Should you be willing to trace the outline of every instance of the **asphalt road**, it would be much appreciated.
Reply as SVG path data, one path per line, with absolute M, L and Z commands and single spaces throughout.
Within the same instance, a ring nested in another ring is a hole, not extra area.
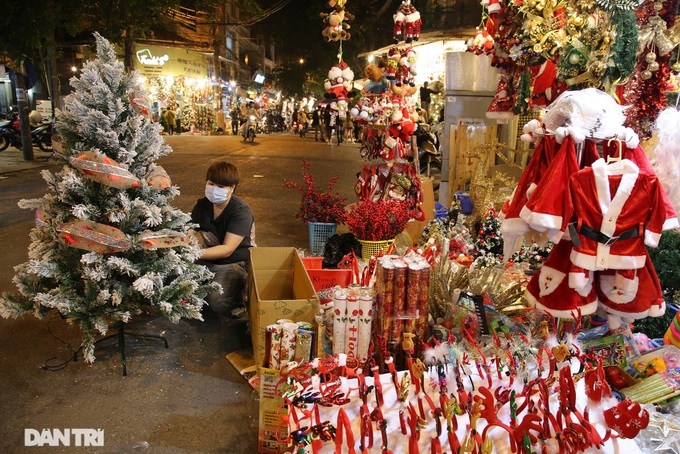
M 348 198 L 348 204 L 357 201 L 353 188 L 363 164 L 358 152 L 359 144 L 328 145 L 314 141 L 313 135 L 300 138 L 289 132 L 258 136 L 253 144 L 244 143 L 239 137 L 182 135 L 166 136 L 166 141 L 174 151 L 159 161 L 171 177 L 173 184 L 180 188 L 180 194 L 171 204 L 189 213 L 198 198 L 203 197 L 206 170 L 214 160 L 228 160 L 240 168 L 241 180 L 236 193 L 250 204 L 255 217 L 257 246 L 309 248 L 307 227 L 294 216 L 300 200 L 298 191 L 281 187 L 284 180 L 302 181 L 301 172 L 302 158 L 310 161 L 319 188 L 325 188 L 330 178 L 339 174 L 340 179 L 336 189 Z M 6 245 L 0 259 L 0 292 L 15 289 L 11 282 L 14 266 L 25 261 L 30 240 L 28 234 L 33 224 L 33 212 L 18 208 L 17 203 L 20 199 L 41 197 L 48 189 L 40 174 L 41 169 L 29 169 L 8 174 L 0 182 L 0 244 Z M 58 172 L 59 166 L 52 162 L 45 169 Z
M 38 320 L 29 315 L 15 320 L 0 320 L 0 453 L 47 452 L 127 453 L 144 452 L 177 454 L 218 453 L 253 453 L 257 451 L 257 395 L 225 358 L 226 353 L 249 347 L 249 337 L 244 325 L 235 325 L 205 310 L 205 321 L 185 320 L 173 325 L 161 316 L 135 317 L 126 330 L 164 336 L 171 346 L 167 350 L 154 341 L 128 342 L 126 350 L 128 376 L 122 377 L 122 362 L 113 339 L 99 345 L 93 365 L 69 361 L 80 342 L 80 333 L 59 316 Z M 284 179 L 301 180 L 301 161 L 303 157 L 310 161 L 320 187 L 326 186 L 329 177 L 340 174 L 338 189 L 354 203 L 353 190 L 356 174 L 362 167 L 357 145 L 330 146 L 288 133 L 258 137 L 253 145 L 247 145 L 235 136 L 171 136 L 166 139 L 175 151 L 160 161 L 182 193 L 172 204 L 188 212 L 203 193 L 205 172 L 211 161 L 226 158 L 239 167 L 242 177 L 237 193 L 251 204 L 256 220 L 258 246 L 282 246 L 309 247 L 306 226 L 293 217 L 300 200 L 297 191 L 280 187 Z M 37 168 L 3 174 L 0 180 L 0 291 L 16 291 L 12 283 L 13 266 L 26 261 L 34 213 L 17 208 L 18 199 L 40 197 L 47 189 Z M 25 447 L 25 429 L 104 429 L 104 446 L 100 448 L 69 448 Z M 45 168 L 52 171 L 60 169 L 56 163 L 49 163 Z

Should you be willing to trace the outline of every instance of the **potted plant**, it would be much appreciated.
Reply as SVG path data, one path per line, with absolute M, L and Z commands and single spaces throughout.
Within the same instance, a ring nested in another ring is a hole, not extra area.
M 335 234 L 337 225 L 345 222 L 347 213 L 345 209 L 346 198 L 333 189 L 339 179 L 339 174 L 330 179 L 326 190 L 322 191 L 318 189 L 314 176 L 311 172 L 311 163 L 303 159 L 302 164 L 302 183 L 291 181 L 284 181 L 283 187 L 297 189 L 301 194 L 301 202 L 296 217 L 309 225 L 310 241 L 310 250 L 312 255 L 322 255 L 326 240 Z
M 365 200 L 352 207 L 347 216 L 346 223 L 350 232 L 354 234 L 362 245 L 362 258 L 367 260 L 372 256 L 385 251 L 393 242 L 395 237 L 405 229 L 409 220 L 415 217 L 415 213 L 409 202 L 383 200 L 373 201 Z

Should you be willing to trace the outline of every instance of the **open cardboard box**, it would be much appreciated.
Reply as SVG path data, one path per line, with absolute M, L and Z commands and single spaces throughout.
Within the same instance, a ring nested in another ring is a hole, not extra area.
M 265 339 L 266 326 L 276 323 L 279 319 L 288 319 L 294 322 L 306 321 L 314 324 L 314 318 L 318 311 L 318 297 L 301 260 L 295 248 L 289 247 L 258 247 L 250 249 L 250 322 L 255 364 L 261 365 L 264 357 Z M 321 351 L 315 351 L 313 355 L 318 356 Z M 317 346 L 322 343 L 317 341 Z

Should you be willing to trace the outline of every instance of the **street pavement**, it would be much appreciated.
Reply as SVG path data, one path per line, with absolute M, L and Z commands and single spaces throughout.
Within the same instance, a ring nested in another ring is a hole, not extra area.
M 44 452 L 158 453 L 257 453 L 257 395 L 225 358 L 226 354 L 250 347 L 247 327 L 220 318 L 206 309 L 203 322 L 183 320 L 174 325 L 162 317 L 153 315 L 134 317 L 128 331 L 163 335 L 169 341 L 169 349 L 153 341 L 129 341 L 126 350 L 128 376 L 122 377 L 122 362 L 114 339 L 97 349 L 94 365 L 84 364 L 79 354 L 76 362 L 71 360 L 80 342 L 80 332 L 58 316 L 52 315 L 41 321 L 29 315 L 16 320 L 0 319 L 0 415 L 0 453 Z M 328 146 L 309 137 L 301 138 L 289 133 L 259 136 L 251 146 L 232 136 L 168 136 L 165 140 L 175 151 L 159 160 L 182 193 L 170 203 L 188 212 L 197 199 L 202 197 L 206 169 L 213 160 L 226 159 L 239 166 L 242 180 L 236 192 L 250 204 L 255 215 L 258 246 L 286 246 L 308 248 L 308 234 L 305 225 L 294 217 L 300 200 L 299 192 L 281 187 L 283 180 L 301 181 L 301 158 L 309 159 L 320 189 L 326 187 L 329 177 L 341 175 L 336 189 L 354 203 L 353 187 L 362 165 L 358 145 L 350 144 Z M 34 213 L 18 208 L 19 199 L 41 197 L 47 190 L 39 173 L 43 170 L 58 171 L 62 165 L 36 148 L 34 161 L 23 161 L 20 150 L 8 149 L 0 153 L 0 242 L 4 250 L 0 257 L 0 291 L 16 292 L 12 279 L 15 266 L 26 261 Z M 45 429 L 87 428 L 104 430 L 104 446 L 99 448 L 50 448 L 24 447 L 24 429 Z

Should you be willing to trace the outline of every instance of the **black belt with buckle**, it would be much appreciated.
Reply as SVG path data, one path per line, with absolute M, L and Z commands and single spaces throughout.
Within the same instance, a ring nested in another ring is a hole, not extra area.
M 620 240 L 636 238 L 641 236 L 641 226 L 629 229 L 617 236 L 611 237 L 592 227 L 585 224 L 581 224 L 578 230 L 581 235 L 602 244 L 606 246 L 610 246 Z

